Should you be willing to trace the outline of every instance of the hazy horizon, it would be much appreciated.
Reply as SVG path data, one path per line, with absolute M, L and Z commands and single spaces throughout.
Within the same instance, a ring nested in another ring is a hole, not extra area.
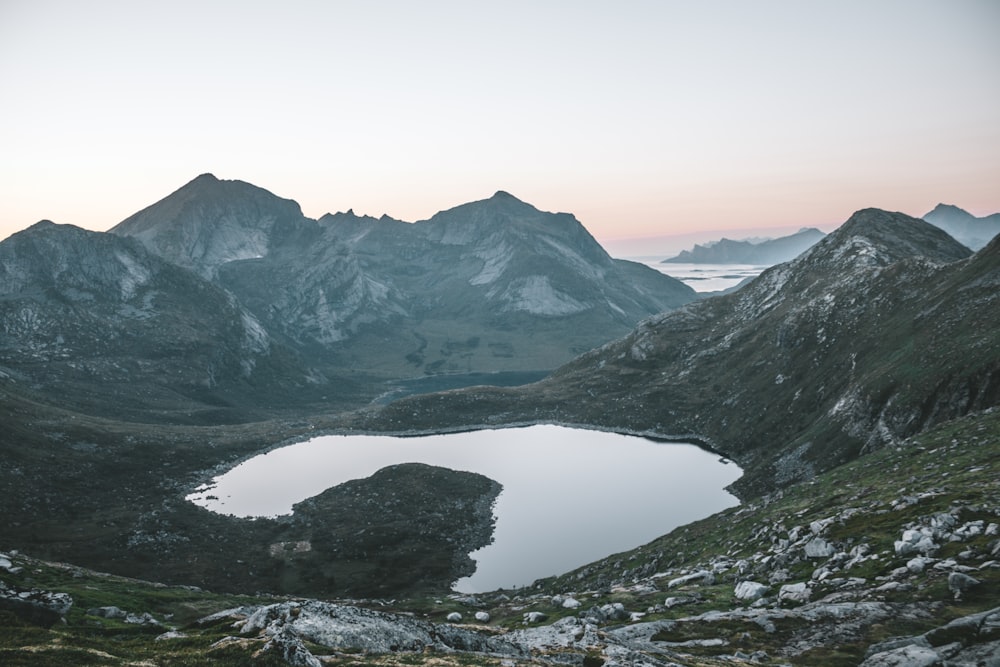
M 104 231 L 203 173 L 246 181 L 299 202 L 308 218 L 342 210 L 414 221 L 503 189 L 543 210 L 572 212 L 599 241 L 725 232 L 732 239 L 764 229 L 833 228 L 860 208 L 877 207 L 922 216 L 943 201 L 980 216 L 1000 211 L 1000 45 L 1000 4 L 987 0 L 806 3 L 767 1 L 581 3 L 515 2 L 496 8 L 457 2 L 212 2 L 139 3 L 114 1 L 9 0 L 0 5 L 0 77 L 6 94 L 0 115 L 0 239 L 43 219 Z

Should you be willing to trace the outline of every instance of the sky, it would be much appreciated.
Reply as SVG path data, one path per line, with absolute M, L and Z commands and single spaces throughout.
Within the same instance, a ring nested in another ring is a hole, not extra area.
M 1000 210 L 1000 8 L 998 0 L 676 1 L 567 2 L 383 1 L 218 1 L 0 0 L 0 239 L 43 218 L 103 231 L 204 173 L 249 182 L 299 202 L 308 217 L 344 210 L 411 221 L 505 190 L 543 210 L 572 212 L 601 242 L 656 236 L 750 236 L 763 229 L 836 226 L 857 209 L 874 206 L 921 216 L 943 201 L 983 216 Z

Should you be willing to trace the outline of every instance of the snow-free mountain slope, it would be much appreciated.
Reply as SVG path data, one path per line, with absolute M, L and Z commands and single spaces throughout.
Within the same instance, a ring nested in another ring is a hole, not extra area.
M 694 300 L 694 292 L 678 281 L 642 266 L 612 259 L 572 215 L 545 213 L 505 192 L 453 208 L 418 223 L 355 216 L 353 212 L 329 214 L 316 221 L 303 217 L 297 204 L 249 184 L 202 175 L 164 199 L 116 226 L 113 233 L 136 237 L 167 260 L 195 270 L 231 292 L 277 338 L 328 375 L 345 368 L 377 378 L 392 379 L 441 373 L 550 369 L 584 351 L 627 332 L 640 319 Z
M 203 174 L 158 202 L 134 214 L 111 229 L 111 233 L 138 238 L 150 250 L 167 260 L 211 278 L 219 266 L 231 261 L 265 256 L 269 250 L 278 225 L 304 219 L 299 205 L 293 201 L 280 198 L 267 191 L 245 182 L 234 180 L 223 181 L 210 174 Z
M 997 268 L 992 245 L 970 259 L 968 250 L 938 228 L 902 214 L 866 208 L 794 261 L 773 267 L 735 293 L 698 302 L 645 320 L 629 335 L 575 359 L 538 384 L 518 389 L 469 390 L 433 400 L 416 398 L 386 407 L 383 418 L 392 420 L 400 410 L 429 423 L 519 423 L 535 421 L 569 422 L 667 437 L 696 437 L 739 461 L 747 473 L 737 485 L 747 494 L 780 487 L 946 419 L 1000 402 L 1000 351 L 994 334 L 1000 308 Z
M 133 418 L 151 409 L 144 419 L 200 420 L 255 391 L 273 391 L 276 404 L 282 383 L 305 383 L 306 375 L 276 344 L 254 316 L 239 305 L 232 296 L 199 276 L 153 255 L 134 239 L 87 231 L 71 226 L 42 222 L 0 243 L 0 365 L 33 389 L 66 406 Z M 240 419 L 236 410 L 229 418 Z

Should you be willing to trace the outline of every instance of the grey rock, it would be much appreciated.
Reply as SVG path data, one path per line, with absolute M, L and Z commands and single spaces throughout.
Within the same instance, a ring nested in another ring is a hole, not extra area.
M 261 653 L 272 653 L 278 655 L 285 663 L 294 667 L 323 667 L 323 663 L 306 648 L 301 638 L 287 628 L 283 628 L 269 639 L 261 649 Z
M 764 584 L 752 581 L 742 581 L 735 586 L 734 596 L 740 600 L 753 601 L 762 598 L 766 593 L 770 587 Z
M 148 612 L 144 612 L 140 614 L 127 613 L 124 620 L 126 623 L 138 625 L 151 626 L 158 626 L 162 624 Z
M 446 620 L 449 622 L 456 623 L 461 622 L 463 618 L 461 613 L 456 612 L 452 612 L 447 615 Z
M 241 630 L 243 635 L 255 635 L 270 638 L 286 631 L 305 641 L 340 650 L 356 650 L 371 653 L 387 653 L 397 651 L 422 651 L 426 647 L 448 650 L 480 652 L 492 652 L 505 655 L 520 655 L 520 649 L 501 638 L 485 636 L 471 630 L 446 624 L 434 624 L 407 616 L 391 614 L 368 609 L 317 601 L 288 602 L 252 608 Z
M 106 606 L 102 607 L 88 609 L 86 613 L 89 615 L 112 619 L 125 619 L 128 613 L 116 606 Z
M 482 623 L 488 623 L 491 619 L 490 614 L 484 611 L 477 611 L 474 616 L 475 620 Z
M 707 570 L 702 570 L 673 579 L 668 582 L 668 588 L 672 588 L 692 584 L 698 584 L 711 585 L 715 583 L 715 578 L 714 574 Z
M 778 594 L 778 598 L 779 602 L 789 602 L 796 603 L 807 602 L 812 596 L 806 583 L 801 582 L 799 583 L 782 585 Z
M 530 624 L 539 623 L 544 621 L 548 619 L 547 614 L 537 611 L 532 611 L 524 614 L 523 616 L 524 622 Z
M 915 645 L 909 645 L 875 654 L 861 662 L 861 667 L 934 667 L 941 664 L 940 656 L 933 649 Z
M 835 554 L 835 548 L 827 541 L 819 537 L 815 537 L 804 545 L 804 551 L 807 558 L 828 558 Z
M 953 592 L 957 598 L 965 592 L 975 586 L 979 585 L 981 582 L 973 577 L 959 572 L 952 572 L 948 578 L 948 582 L 949 590 Z
M 68 614 L 73 604 L 73 599 L 68 593 L 54 592 L 36 589 L 24 589 L 9 587 L 0 582 L 0 608 L 5 608 L 12 611 L 15 615 L 32 623 L 49 627 Z

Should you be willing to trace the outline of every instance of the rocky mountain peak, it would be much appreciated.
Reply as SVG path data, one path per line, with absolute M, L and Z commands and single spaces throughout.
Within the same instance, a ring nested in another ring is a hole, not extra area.
M 927 214 L 928 215 L 947 213 L 955 213 L 969 215 L 968 213 L 959 207 L 951 204 L 938 203 L 932 211 Z
M 213 276 L 220 265 L 234 260 L 266 256 L 276 224 L 304 220 L 300 206 L 292 200 L 280 198 L 268 191 L 245 182 L 220 180 L 210 174 L 202 174 L 165 198 L 128 218 L 110 230 L 113 234 L 135 237 L 153 252 L 179 265 L 193 269 L 207 277 Z
M 816 244 L 808 255 L 811 261 L 842 259 L 873 265 L 884 266 L 908 257 L 922 257 L 937 263 L 948 263 L 969 256 L 970 251 L 942 230 L 922 220 L 897 212 L 891 212 L 875 208 L 858 210 L 843 225 Z

